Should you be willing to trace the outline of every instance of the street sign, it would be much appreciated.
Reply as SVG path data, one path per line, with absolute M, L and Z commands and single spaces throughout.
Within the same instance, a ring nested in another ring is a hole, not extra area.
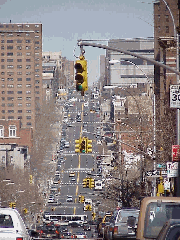
M 158 168 L 163 169 L 161 168 L 166 169 L 166 163 L 159 163 L 155 166 Z
M 150 170 L 152 171 L 148 171 L 145 173 L 147 177 L 154 177 L 167 176 L 167 171 L 165 170 L 162 171 L 158 170 Z
M 170 88 L 170 108 L 180 108 L 180 85 L 171 85 Z
M 172 161 L 180 161 L 180 146 L 178 145 L 172 145 Z
M 170 177 L 168 178 L 173 177 L 178 177 L 178 162 L 167 162 L 167 177 Z

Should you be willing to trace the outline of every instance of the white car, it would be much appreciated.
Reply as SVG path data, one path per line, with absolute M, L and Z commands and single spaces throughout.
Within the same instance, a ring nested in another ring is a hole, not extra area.
M 87 102 L 85 102 L 84 105 L 84 107 L 88 107 L 89 103 Z
M 97 144 L 100 145 L 102 145 L 101 140 L 97 140 Z
M 77 232 L 74 234 L 74 238 L 81 239 L 87 238 L 87 236 L 85 232 Z
M 19 213 L 16 209 L 6 208 L 0 208 L 0 240 L 11 239 L 17 239 L 30 240 L 30 237 L 26 229 L 24 222 Z
M 67 196 L 66 202 L 73 202 L 73 200 L 72 196 Z

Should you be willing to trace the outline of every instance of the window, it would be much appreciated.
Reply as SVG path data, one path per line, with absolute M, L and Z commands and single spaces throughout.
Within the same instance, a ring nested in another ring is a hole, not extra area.
M 31 84 L 26 84 L 27 89 L 28 88 L 31 88 Z
M 6 40 L 1 40 L 1 43 L 4 43 L 5 41 Z
M 19 97 L 16 99 L 21 100 L 22 100 L 22 97 Z
M 22 78 L 17 78 L 17 81 L 22 81 Z
M 17 62 L 22 62 L 22 59 L 17 59 Z
M 2 53 L 1 52 L 1 56 L 4 56 L 6 54 Z
M 36 52 L 35 55 L 38 56 L 39 56 L 39 52 Z
M 30 40 L 26 40 L 26 43 L 30 43 L 32 41 Z
M 35 83 L 38 84 L 39 84 L 39 80 L 35 80 Z
M 31 91 L 26 91 L 26 94 L 31 94 Z
M 1 75 L 5 75 L 5 72 L 1 72 Z
M 39 47 L 35 47 L 35 50 L 39 50 L 40 48 Z
M 22 103 L 18 103 L 18 107 L 22 107 Z
M 38 28 L 39 26 L 40 25 L 35 25 L 35 28 Z
M 17 87 L 18 88 L 22 88 L 22 84 L 18 84 Z
M 39 72 L 39 69 L 35 69 L 35 72 Z
M 169 15 L 165 15 L 166 22 L 169 22 Z
M 26 50 L 28 50 L 32 48 L 30 46 L 26 46 Z
M 40 87 L 39 86 L 35 86 L 36 89 Z
M 22 116 L 18 116 L 18 119 L 22 119 Z
M 26 69 L 31 69 L 31 65 L 26 65 Z
M 35 64 L 35 67 L 39 67 L 39 64 Z
M 14 94 L 14 91 L 7 91 L 7 94 Z
M 8 113 L 14 113 L 14 110 L 8 110 Z
M 7 46 L 7 49 L 13 49 L 13 46 Z
M 160 15 L 158 15 L 158 22 L 160 22 Z
M 7 78 L 8 81 L 13 81 L 13 78 Z
M 29 27 L 29 25 L 27 24 L 24 26 Z
M 10 107 L 14 107 L 14 104 L 12 103 L 8 103 L 7 106 Z
M 22 46 L 17 46 L 17 50 L 22 50 Z
M 10 88 L 14 88 L 14 85 L 12 84 L 8 84 L 7 87 Z
M 31 78 L 26 78 L 26 81 L 31 81 Z
M 39 58 L 35 58 L 35 61 L 39 61 Z
M 14 72 L 10 72 L 8 71 L 7 73 L 10 77 L 10 75 L 14 75 Z
M 35 74 L 35 77 L 39 77 L 39 74 Z
M 160 33 L 161 29 L 159 25 L 158 28 L 158 33 Z
M 7 62 L 13 62 L 13 59 L 7 59 Z
M 19 69 L 22 68 L 22 65 L 17 65 L 18 70 Z
M 7 52 L 7 56 L 13 56 L 13 53 L 11 52 Z
M 39 38 L 38 34 L 36 37 L 35 35 L 35 38 Z
M 5 65 L 1 65 L 1 69 L 5 69 Z
M 18 110 L 18 113 L 22 113 L 22 110 Z
M 22 72 L 17 72 L 17 75 L 22 75 Z
M 26 62 L 31 62 L 31 59 L 26 59 Z
M 1 88 L 5 88 L 5 84 L 3 84 L 2 83 Z
M 0 111 L 3 113 L 5 113 L 5 110 Z
M 13 43 L 13 40 L 7 40 L 7 43 Z
M 29 107 L 31 106 L 31 103 L 26 103 L 26 106 Z
M 26 75 L 31 75 L 31 72 L 26 72 Z
M 31 101 L 31 97 L 26 97 L 26 100 Z
M 5 97 L 0 98 L 2 99 L 3 102 L 5 99 Z
M 6 48 L 3 46 L 1 46 L 1 50 L 4 50 Z
M 7 65 L 7 68 L 10 69 L 14 68 L 14 66 L 12 65 Z
M 3 94 L 5 94 L 5 91 L 0 92 Z
M 5 78 L 1 78 L 1 81 L 5 81 Z
M 35 41 L 35 44 L 39 44 L 39 41 Z
M 0 125 L 0 137 L 4 137 L 4 126 L 2 125 Z
M 27 125 L 30 126 L 31 126 L 31 122 L 27 122 Z
M 39 33 L 39 30 L 35 30 L 35 33 Z
M 17 43 L 22 43 L 22 40 L 19 40 L 18 38 Z
M 14 97 L 7 97 L 8 102 L 9 101 L 13 101 L 14 99 Z
M 27 51 L 26 56 L 30 56 L 31 54 L 32 53 L 28 52 Z
M 9 137 L 16 137 L 16 126 L 15 125 L 11 125 L 10 127 L 9 125 Z
M 17 94 L 22 94 L 22 91 L 17 91 Z
M 39 94 L 39 91 L 35 91 L 35 94 Z
M 17 56 L 22 56 L 22 52 L 17 52 Z
M 165 29 L 166 33 L 169 33 L 169 26 L 167 26 L 165 27 L 166 31 Z
M 26 113 L 31 113 L 31 110 L 26 110 Z
M 31 119 L 31 116 L 26 116 L 26 119 Z
M 2 59 L 1 58 L 1 62 L 4 62 L 6 60 Z

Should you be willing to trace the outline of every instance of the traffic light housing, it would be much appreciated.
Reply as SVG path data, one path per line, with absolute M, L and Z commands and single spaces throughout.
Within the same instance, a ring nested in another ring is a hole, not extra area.
M 84 92 L 88 90 L 87 75 L 87 61 L 83 55 L 82 54 L 79 58 L 79 60 L 76 60 L 75 66 L 74 66 L 76 70 L 75 81 L 76 79 L 76 89 L 77 91 L 81 91 L 81 95 L 84 96 Z
M 9 208 L 12 208 L 12 202 L 9 203 Z
M 95 182 L 93 178 L 90 178 L 90 184 L 89 188 L 91 189 L 95 187 Z
M 86 187 L 89 188 L 90 186 L 90 178 L 87 178 L 87 182 Z
M 92 140 L 89 140 L 87 137 L 86 140 L 86 153 L 91 153 L 92 151 Z
M 23 211 L 24 214 L 27 214 L 28 213 L 28 209 L 26 208 L 24 208 Z
M 12 202 L 12 208 L 15 209 L 16 207 L 16 203 L 14 202 Z
M 76 153 L 80 153 L 81 151 L 81 145 L 82 139 L 80 138 L 79 140 L 75 140 L 75 151 Z
M 81 203 L 84 203 L 85 199 L 85 197 L 83 196 L 81 196 Z
M 92 209 L 92 207 L 89 203 L 87 206 L 86 204 L 85 211 L 91 211 Z
M 81 153 L 85 153 L 86 151 L 86 141 L 83 137 L 83 139 L 81 143 L 80 151 Z
M 87 179 L 85 179 L 87 178 L 83 179 L 83 188 L 86 188 L 87 186 Z
M 94 222 L 96 215 L 96 213 L 94 212 L 92 212 L 92 219 Z

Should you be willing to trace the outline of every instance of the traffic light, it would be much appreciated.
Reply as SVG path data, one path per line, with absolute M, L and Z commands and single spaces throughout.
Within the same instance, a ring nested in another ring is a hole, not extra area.
M 82 139 L 80 138 L 79 140 L 75 140 L 75 152 L 77 153 L 81 152 L 81 145 Z
M 95 182 L 93 178 L 90 178 L 90 184 L 89 188 L 91 189 L 95 187 Z
M 87 206 L 86 204 L 85 210 L 87 211 L 91 211 L 92 209 L 92 207 L 89 203 Z
M 86 187 L 89 188 L 90 186 L 90 178 L 87 178 L 87 182 Z
M 87 179 L 85 179 L 87 178 L 83 179 L 83 188 L 86 188 L 87 186 Z
M 92 140 L 88 140 L 88 138 L 86 138 L 86 153 L 91 153 L 92 151 Z
M 9 203 L 9 208 L 12 208 L 12 202 Z
M 27 214 L 28 213 L 28 209 L 26 208 L 24 208 L 23 211 L 24 214 Z
M 85 199 L 85 197 L 83 196 L 81 196 L 81 203 L 84 203 Z
M 94 222 L 96 215 L 96 213 L 94 212 L 92 212 L 92 219 Z
M 85 153 L 86 151 L 86 142 L 84 138 L 83 139 L 81 143 L 80 151 L 81 153 Z
M 13 209 L 16 208 L 16 203 L 14 202 L 12 202 L 12 207 Z
M 79 60 L 77 60 L 74 67 L 75 67 L 76 71 L 75 79 L 76 81 L 76 89 L 77 91 L 81 91 L 81 95 L 84 96 L 84 92 L 88 90 L 87 75 L 87 61 L 83 55 L 82 54 L 79 58 Z
M 29 175 L 29 183 L 32 184 L 33 184 L 33 175 Z

